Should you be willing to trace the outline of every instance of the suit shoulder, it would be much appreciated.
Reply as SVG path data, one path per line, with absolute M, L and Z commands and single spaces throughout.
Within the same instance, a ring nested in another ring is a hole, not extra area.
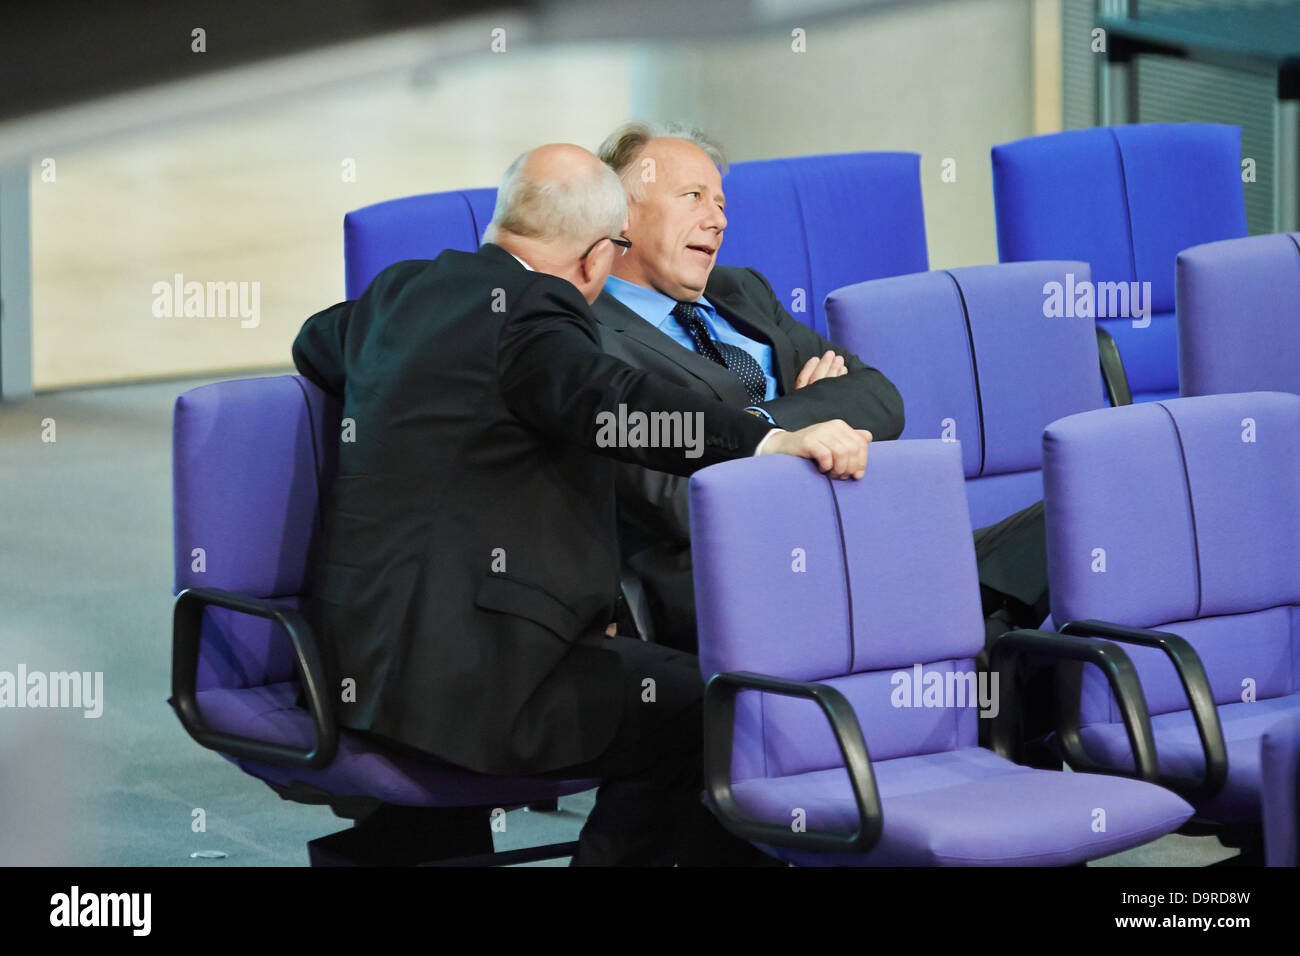
M 725 294 L 733 292 L 742 291 L 752 294 L 757 293 L 762 294 L 764 290 L 771 290 L 770 282 L 758 270 L 748 267 L 726 266 L 716 265 L 711 273 L 705 294 Z

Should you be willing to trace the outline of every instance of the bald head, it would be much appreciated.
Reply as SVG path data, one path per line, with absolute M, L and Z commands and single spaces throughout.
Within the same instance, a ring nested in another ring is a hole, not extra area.
M 585 178 L 594 179 L 599 171 L 600 161 L 594 154 L 579 146 L 572 144 L 549 144 L 537 148 L 525 154 L 524 169 L 525 176 L 534 182 L 574 182 Z
M 590 151 L 572 144 L 551 144 L 538 147 L 518 157 L 506 172 L 498 192 L 494 216 L 485 233 L 485 240 L 497 244 L 526 262 L 534 269 L 570 280 L 591 303 L 598 294 L 612 265 L 616 246 L 599 240 L 618 236 L 626 223 L 626 197 L 617 176 Z

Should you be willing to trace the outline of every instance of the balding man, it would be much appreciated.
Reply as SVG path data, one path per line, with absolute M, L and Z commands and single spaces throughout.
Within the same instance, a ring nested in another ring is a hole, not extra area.
M 338 705 L 341 724 L 482 773 L 603 778 L 597 802 L 582 835 L 576 863 L 658 864 L 713 861 L 740 848 L 700 806 L 701 679 L 695 658 L 607 632 L 619 588 L 612 458 L 682 475 L 721 460 L 774 451 L 812 457 L 834 478 L 862 475 L 867 439 L 840 421 L 788 432 L 625 365 L 600 351 L 588 305 L 599 293 L 624 240 L 626 201 L 617 177 L 585 149 L 554 144 L 521 156 L 505 174 L 487 241 L 475 255 L 447 250 L 435 260 L 400 262 L 381 272 L 357 300 L 341 303 L 308 319 L 294 344 L 294 361 L 303 375 L 341 398 L 349 433 L 340 445 L 338 475 L 329 498 L 312 614 L 340 680 L 355 681 L 355 696 Z M 642 447 L 610 441 L 601 420 L 636 413 L 675 412 L 702 428 L 676 447 Z M 646 678 L 654 680 L 654 701 L 645 701 Z

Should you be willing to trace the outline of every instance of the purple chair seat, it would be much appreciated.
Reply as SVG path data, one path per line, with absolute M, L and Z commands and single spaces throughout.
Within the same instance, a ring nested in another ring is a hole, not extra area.
M 1262 776 L 1260 738 L 1267 730 L 1288 716 L 1300 716 L 1300 693 L 1284 697 L 1219 705 L 1218 713 L 1228 753 L 1228 778 L 1220 794 L 1199 808 L 1199 812 L 1213 819 L 1228 822 L 1259 821 L 1261 813 Z M 1203 772 L 1205 762 L 1201 742 L 1190 710 L 1152 716 L 1152 727 L 1156 735 L 1160 769 L 1164 772 L 1194 778 Z M 1125 768 L 1133 766 L 1123 725 L 1107 724 L 1082 728 L 1081 735 L 1090 755 L 1107 766 Z
M 1096 859 L 1171 832 L 1188 818 L 1189 806 L 1177 795 L 1137 781 L 1091 774 L 1067 774 L 1022 767 L 984 748 L 968 747 L 951 751 L 873 762 L 878 790 L 882 800 L 884 825 L 880 842 L 864 856 L 780 853 L 796 864 L 887 866 L 892 865 L 993 866 L 1006 864 L 1060 866 Z M 857 821 L 857 811 L 846 771 L 838 768 L 785 777 L 750 780 L 735 784 L 735 794 L 745 810 L 764 820 L 789 825 L 795 806 L 805 811 L 808 828 L 852 829 Z M 1100 807 L 1123 817 L 1107 819 L 1104 832 L 1093 831 L 1094 810 Z M 1027 805 L 1043 812 L 1025 813 Z
M 275 786 L 284 788 L 296 782 L 312 785 L 337 796 L 371 796 L 394 805 L 450 807 L 496 804 L 523 804 L 580 792 L 598 786 L 598 780 L 545 780 L 482 775 L 449 765 L 430 757 L 427 761 L 387 752 L 372 738 L 349 729 L 340 729 L 338 755 L 328 767 L 320 770 L 301 770 L 229 758 L 244 771 Z M 206 718 L 215 729 L 305 748 L 310 747 L 315 735 L 310 715 L 296 704 L 297 682 L 291 681 L 240 689 L 222 688 L 200 691 L 196 697 Z

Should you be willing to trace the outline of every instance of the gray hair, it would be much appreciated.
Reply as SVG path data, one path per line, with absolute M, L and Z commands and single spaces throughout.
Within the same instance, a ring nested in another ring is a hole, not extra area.
M 728 164 L 721 147 L 712 141 L 698 128 L 676 123 L 665 124 L 636 121 L 624 124 L 608 136 L 597 151 L 598 157 L 618 174 L 628 195 L 638 201 L 644 197 L 644 185 L 637 171 L 637 161 L 647 142 L 655 138 L 670 137 L 683 139 L 699 147 L 719 169 L 722 175 L 727 175 Z
M 566 241 L 584 243 L 600 237 L 618 235 L 626 219 L 626 197 L 619 178 L 606 165 L 593 166 L 593 173 L 567 181 L 533 181 L 523 171 L 531 151 L 520 155 L 508 168 L 499 187 L 493 217 L 485 231 L 484 241 L 494 242 L 500 232 L 547 241 Z

